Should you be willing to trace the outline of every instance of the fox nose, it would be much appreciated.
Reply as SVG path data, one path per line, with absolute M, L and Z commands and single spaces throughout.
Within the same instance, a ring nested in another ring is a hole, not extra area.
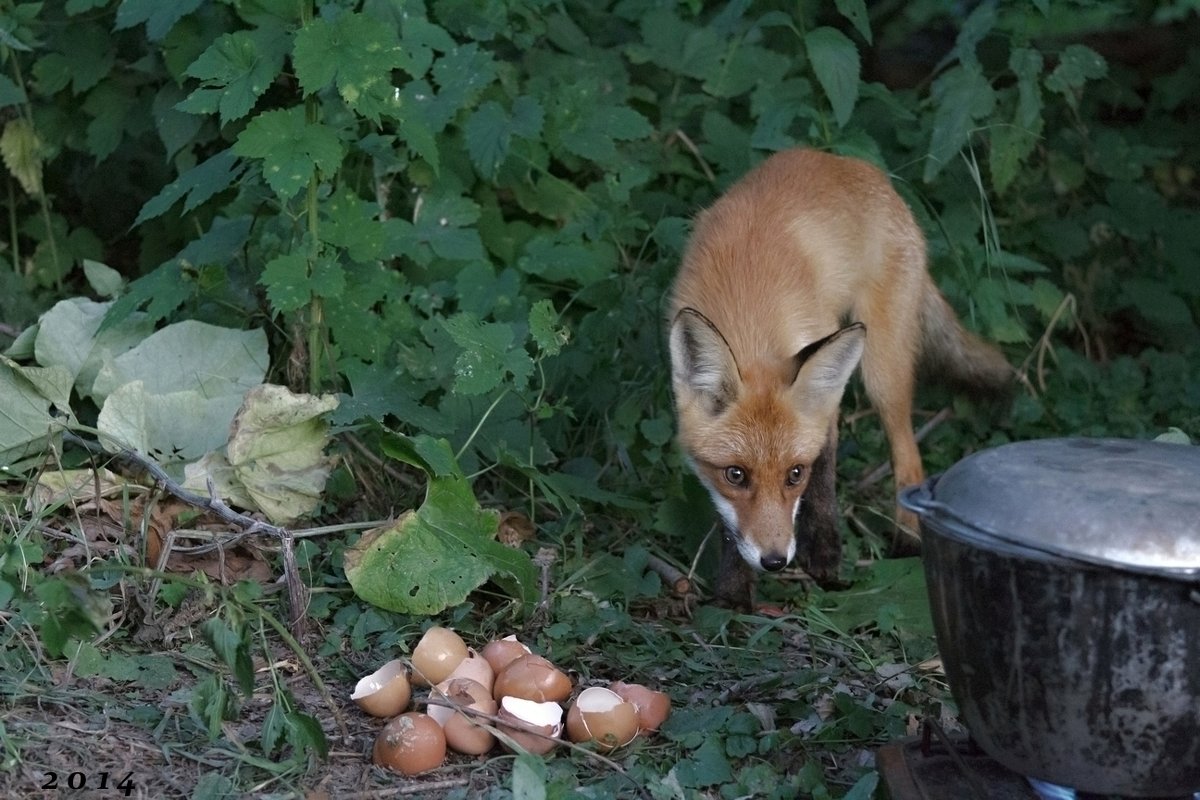
M 787 563 L 787 559 L 785 555 L 771 554 L 761 556 L 760 563 L 763 569 L 770 572 L 775 572 L 784 568 Z

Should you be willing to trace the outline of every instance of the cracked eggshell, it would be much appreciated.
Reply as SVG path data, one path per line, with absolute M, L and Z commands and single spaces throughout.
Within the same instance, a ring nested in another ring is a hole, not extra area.
M 373 751 L 374 763 L 406 776 L 413 776 L 440 766 L 445 761 L 446 741 L 442 728 L 428 714 L 409 712 L 396 717 L 387 723 L 376 738 Z
M 443 727 L 448 746 L 457 752 L 475 755 L 487 753 L 495 745 L 495 737 L 492 732 L 471 717 L 448 707 L 429 704 L 429 714 Z M 498 705 L 487 688 L 468 678 L 450 678 L 434 687 L 448 702 L 490 715 L 497 714 Z
M 494 673 L 498 674 L 513 660 L 523 655 L 530 654 L 530 649 L 518 641 L 514 634 L 500 639 L 491 641 L 483 649 L 481 654 L 493 669 Z
M 636 707 L 641 732 L 656 731 L 669 715 L 671 708 L 671 701 L 669 696 L 662 692 L 652 690 L 643 685 L 620 682 L 615 682 L 609 686 L 611 690 Z
M 543 657 L 531 654 L 518 657 L 508 664 L 496 677 L 492 694 L 499 700 L 505 697 L 513 697 L 540 702 L 565 700 L 571 693 L 572 683 L 569 677 Z
M 411 660 L 413 668 L 412 683 L 419 686 L 435 685 L 448 677 L 455 668 L 466 658 L 468 649 L 463 639 L 454 630 L 435 626 L 427 630 L 413 650 Z
M 636 707 L 611 690 L 601 687 L 591 687 L 582 691 L 567 713 L 566 728 L 569 738 L 576 743 L 594 741 L 600 751 L 608 751 L 629 743 L 636 737 L 639 729 L 639 721 Z
M 562 732 L 562 706 L 553 701 L 539 702 L 508 696 L 501 700 L 497 717 L 511 724 L 500 723 L 500 728 L 519 746 L 532 753 L 539 755 L 547 753 L 555 747 Z M 529 731 L 536 731 L 540 736 Z
M 489 693 L 493 690 L 495 673 L 488 661 L 480 654 L 473 649 L 469 648 L 466 656 L 450 674 L 446 680 L 461 678 L 471 679 L 484 686 Z
M 389 662 L 374 672 L 360 679 L 357 683 L 350 699 L 367 713 L 377 717 L 394 717 L 406 709 L 411 698 L 411 686 L 406 665 L 401 660 L 397 659 Z

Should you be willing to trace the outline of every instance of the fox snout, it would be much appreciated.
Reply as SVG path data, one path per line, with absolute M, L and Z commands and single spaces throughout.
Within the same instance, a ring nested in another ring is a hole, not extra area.
M 726 526 L 726 535 L 731 538 L 743 560 L 756 571 L 765 572 L 777 572 L 785 568 L 796 556 L 797 544 L 794 532 L 794 520 L 794 511 L 785 522 L 776 523 L 768 536 L 755 536 L 738 525 L 736 516 L 732 519 L 722 513 Z

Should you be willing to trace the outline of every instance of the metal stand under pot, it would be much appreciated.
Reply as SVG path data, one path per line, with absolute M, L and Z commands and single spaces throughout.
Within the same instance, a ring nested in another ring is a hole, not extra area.
M 902 492 L 901 503 L 920 515 L 923 557 L 937 639 L 949 683 L 964 722 L 984 758 L 1017 775 L 1033 779 L 1034 795 L 986 793 L 985 798 L 1200 798 L 1200 447 L 1119 439 L 1055 439 L 1005 445 L 969 456 L 941 475 Z M 970 794 L 893 794 L 894 799 L 969 800 Z M 903 751 L 880 757 L 896 769 L 916 762 Z

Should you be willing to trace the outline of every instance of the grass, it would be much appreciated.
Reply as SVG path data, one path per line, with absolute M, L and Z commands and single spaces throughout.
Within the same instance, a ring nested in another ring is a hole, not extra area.
M 367 605 L 353 595 L 341 571 L 342 551 L 358 534 L 333 527 L 297 542 L 297 566 L 311 592 L 302 637 L 290 637 L 274 539 L 236 536 L 229 526 L 168 498 L 155 497 L 150 509 L 129 486 L 97 499 L 85 488 L 72 500 L 24 512 L 25 486 L 13 483 L 10 490 L 0 571 L 4 646 L 0 658 L 0 699 L 4 722 L 0 795 L 50 798 L 85 789 L 106 797 L 616 797 L 687 798 L 758 797 L 868 798 L 875 795 L 874 747 L 913 732 L 923 713 L 941 713 L 948 695 L 937 668 L 920 567 L 913 560 L 865 561 L 847 570 L 852 587 L 834 594 L 808 588 L 793 575 L 763 581 L 763 600 L 787 610 L 782 616 L 736 613 L 675 594 L 650 566 L 652 554 L 687 563 L 690 552 L 651 552 L 632 530 L 588 528 L 577 518 L 544 525 L 534 544 L 553 552 L 543 613 L 527 621 L 490 585 L 434 619 L 396 615 Z M 497 750 L 485 757 L 454 756 L 433 773 L 406 779 L 372 766 L 369 753 L 382 722 L 366 716 L 348 700 L 356 680 L 389 659 L 406 656 L 425 628 L 435 623 L 455 628 L 475 647 L 511 631 L 569 673 L 578 686 L 633 680 L 668 692 L 675 710 L 661 731 L 602 758 L 584 748 L 560 748 L 545 760 Z M 171 552 L 159 571 L 146 566 L 146 541 L 168 542 Z M 872 517 L 867 506 L 851 504 L 851 513 Z M 856 539 L 850 551 L 868 552 Z

